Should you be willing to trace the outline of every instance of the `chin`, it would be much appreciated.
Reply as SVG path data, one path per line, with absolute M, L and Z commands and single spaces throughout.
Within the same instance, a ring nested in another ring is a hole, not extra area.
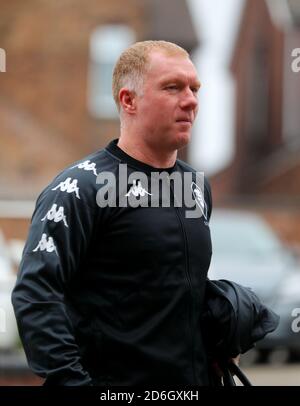
M 175 148 L 179 150 L 187 146 L 190 141 L 191 137 L 191 135 L 188 131 L 187 133 L 181 133 L 177 135 L 176 140 L 176 144 Z

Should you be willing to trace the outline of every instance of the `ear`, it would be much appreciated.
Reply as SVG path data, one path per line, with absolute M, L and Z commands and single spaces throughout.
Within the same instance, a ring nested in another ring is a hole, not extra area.
M 119 94 L 119 99 L 120 107 L 121 107 L 123 111 L 127 112 L 129 114 L 134 114 L 136 110 L 136 93 L 133 91 L 131 91 L 126 88 L 121 88 Z

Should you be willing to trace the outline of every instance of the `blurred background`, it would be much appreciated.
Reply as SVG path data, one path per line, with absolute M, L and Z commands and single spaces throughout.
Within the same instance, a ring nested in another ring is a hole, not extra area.
M 300 385 L 300 179 L 300 64 L 291 53 L 300 46 L 300 0 L 158 0 L 90 0 L 86 3 L 82 0 L 0 0 L 0 244 L 0 385 L 34 385 L 42 382 L 29 371 L 18 335 L 10 300 L 10 293 L 13 287 L 35 200 L 40 192 L 59 171 L 74 161 L 97 149 L 104 147 L 111 139 L 118 137 L 119 123 L 111 94 L 111 75 L 114 64 L 121 51 L 136 40 L 163 39 L 178 43 L 190 52 L 199 72 L 201 82 L 200 107 L 191 145 L 180 153 L 180 157 L 206 173 L 212 184 L 214 209 L 211 225 L 214 248 L 210 277 L 231 279 L 251 287 L 268 304 L 282 316 L 279 328 L 243 357 L 242 365 L 255 385 Z

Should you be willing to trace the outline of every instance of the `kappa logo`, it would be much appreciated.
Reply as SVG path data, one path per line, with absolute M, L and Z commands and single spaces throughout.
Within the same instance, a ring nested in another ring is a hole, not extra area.
M 96 164 L 90 161 L 91 160 L 87 160 L 75 166 L 76 167 L 77 167 L 86 171 L 92 171 L 96 177 L 97 176 L 98 176 L 96 169 Z
M 152 195 L 152 194 L 146 191 L 147 190 L 143 188 L 140 181 L 133 180 L 133 184 L 128 192 L 128 193 L 125 194 L 126 197 L 130 196 L 130 194 L 134 195 L 135 197 L 140 196 L 145 196 L 145 194 Z
M 57 209 L 57 204 L 53 204 L 49 211 L 46 214 L 41 220 L 41 221 L 45 221 L 46 219 L 50 221 L 53 221 L 57 223 L 61 221 L 63 221 L 64 224 L 67 228 L 68 226 L 66 219 L 66 215 L 64 213 L 64 208 L 65 207 L 61 206 Z
M 45 233 L 43 233 L 40 241 L 35 249 L 33 249 L 33 252 L 41 251 L 45 251 L 49 253 L 55 252 L 58 256 L 57 250 L 52 237 L 50 235 L 48 239 L 47 238 L 47 234 Z
M 192 182 L 191 187 L 193 195 L 195 199 L 196 203 L 199 207 L 205 219 L 206 221 L 207 219 L 207 206 L 205 201 L 204 196 L 201 189 L 199 188 L 195 182 Z
M 51 190 L 55 190 L 59 189 L 63 192 L 71 193 L 75 192 L 77 198 L 80 199 L 79 192 L 79 188 L 77 185 L 79 180 L 75 179 L 74 178 L 73 182 L 71 177 L 69 177 L 63 182 L 62 182 Z

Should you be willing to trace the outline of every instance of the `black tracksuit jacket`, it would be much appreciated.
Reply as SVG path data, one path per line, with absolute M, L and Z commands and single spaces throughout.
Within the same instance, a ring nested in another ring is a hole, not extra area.
M 59 174 L 38 198 L 12 298 L 20 335 L 30 367 L 37 374 L 46 379 L 46 384 L 71 385 L 116 385 L 185 384 L 208 385 L 210 381 L 200 325 L 206 279 L 211 257 L 211 240 L 208 222 L 212 206 L 209 184 L 204 182 L 205 217 L 187 218 L 185 214 L 186 206 L 176 207 L 175 187 L 171 187 L 171 207 L 163 207 L 159 196 L 159 207 L 99 207 L 97 200 L 98 193 L 105 185 L 98 180 L 98 175 L 108 173 L 118 176 L 119 164 L 127 164 L 128 175 L 137 171 L 149 177 L 151 172 L 161 172 L 129 156 L 118 147 L 116 139 L 105 148 L 76 163 Z M 175 166 L 167 170 L 170 177 L 174 171 L 196 175 L 194 170 L 178 159 Z M 130 192 L 132 185 L 126 183 L 126 188 L 113 187 L 117 198 Z M 144 187 L 142 180 L 141 184 L 150 194 L 150 186 Z M 146 200 L 151 195 L 145 194 Z

